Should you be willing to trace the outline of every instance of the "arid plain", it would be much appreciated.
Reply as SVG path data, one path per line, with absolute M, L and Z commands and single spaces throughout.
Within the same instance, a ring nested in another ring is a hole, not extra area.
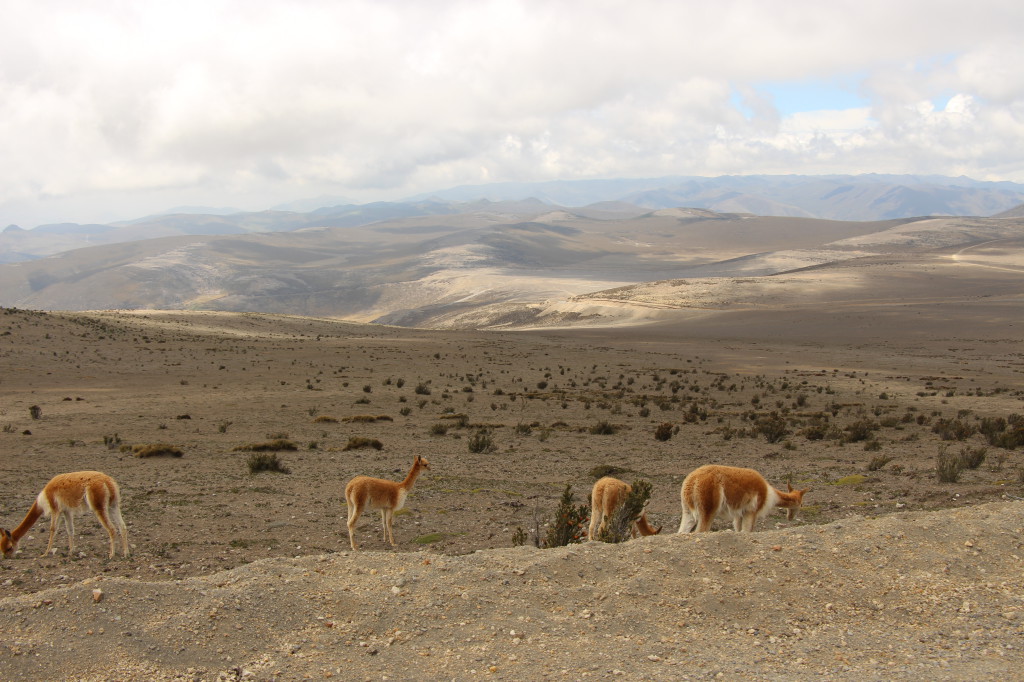
M 782 277 L 645 285 L 642 292 L 610 292 L 561 304 L 590 306 L 574 318 L 591 326 L 505 331 L 433 331 L 264 314 L 160 311 L 48 313 L 3 309 L 0 318 L 0 472 L 0 526 L 14 527 L 53 473 L 99 468 L 120 481 L 133 554 L 108 561 L 105 534 L 91 515 L 79 517 L 76 555 L 68 558 L 63 534 L 54 557 L 41 558 L 47 526 L 37 524 L 15 556 L 0 563 L 0 619 L 6 633 L 0 671 L 5 679 L 127 679 L 466 678 L 476 675 L 663 678 L 710 677 L 960 678 L 969 670 L 983 679 L 1003 676 L 1021 664 L 1024 453 L 1008 444 L 1024 410 L 1024 290 L 1016 251 L 987 252 L 969 260 L 955 255 L 851 261 L 824 274 L 812 268 Z M 747 542 L 727 531 L 702 538 L 678 536 L 680 483 L 687 472 L 706 462 L 756 467 L 774 484 L 813 488 L 796 523 L 773 514 Z M 536 550 L 567 483 L 583 503 L 599 466 L 618 467 L 620 478 L 653 483 L 649 514 L 663 535 L 616 545 Z M 376 512 L 360 520 L 358 554 L 348 549 L 342 488 L 357 473 L 400 480 L 417 454 L 431 461 L 395 522 L 396 549 L 385 546 Z M 250 447 L 281 439 L 295 447 L 274 453 L 290 472 L 249 473 Z M 951 483 L 938 480 L 938 459 L 961 454 L 983 460 Z M 132 446 L 169 444 L 182 456 L 136 457 Z M 715 298 L 723 286 L 733 286 L 728 305 Z M 679 291 L 690 287 L 690 305 L 679 305 Z M 667 423 L 669 439 L 654 436 Z

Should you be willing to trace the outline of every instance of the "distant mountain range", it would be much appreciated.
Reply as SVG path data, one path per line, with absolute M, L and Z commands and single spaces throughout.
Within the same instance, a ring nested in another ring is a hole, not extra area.
M 817 176 L 785 175 L 766 175 L 640 179 L 561 181 L 533 183 L 502 183 L 459 187 L 414 198 L 468 201 L 484 198 L 495 201 L 534 197 L 551 204 L 567 206 L 582 206 L 601 201 L 615 200 L 651 209 L 685 206 L 724 212 L 861 221 L 940 215 L 961 216 L 991 216 L 1024 203 L 1024 183 L 978 181 L 964 177 L 865 174 Z
M 968 178 L 871 174 L 867 175 L 676 177 L 645 179 L 617 179 L 493 184 L 457 187 L 400 201 L 362 204 L 331 203 L 342 198 L 328 196 L 292 202 L 267 211 L 226 213 L 232 209 L 190 207 L 174 212 L 106 225 L 65 223 L 25 230 L 13 225 L 0 232 L 0 263 L 20 262 L 85 247 L 180 235 L 221 235 L 284 232 L 323 227 L 356 227 L 382 221 L 421 216 L 453 216 L 485 212 L 522 217 L 562 209 L 599 218 L 637 216 L 652 210 L 679 207 L 701 208 L 715 212 L 857 221 L 885 220 L 937 215 L 976 216 L 1011 215 L 1024 204 L 1024 184 L 976 181 Z
M 188 309 L 298 314 L 419 327 L 488 328 L 576 322 L 595 312 L 632 315 L 682 304 L 664 301 L 698 288 L 687 283 L 717 278 L 743 280 L 876 259 L 938 258 L 941 263 L 974 263 L 1019 292 L 1024 220 L 991 218 L 902 218 L 879 221 L 847 221 L 717 212 L 701 208 L 646 209 L 626 202 L 601 202 L 574 210 L 531 199 L 526 201 L 454 203 L 437 200 L 327 208 L 312 213 L 268 212 L 219 217 L 173 216 L 146 219 L 106 230 L 162 229 L 171 234 L 159 238 L 106 243 L 22 262 L 0 265 L 0 306 L 58 310 L 119 309 Z M 800 295 L 816 295 L 822 284 L 810 284 Z M 203 234 L 172 234 L 201 227 Z M 96 239 L 109 238 L 106 231 L 96 230 Z M 63 226 L 49 231 L 66 236 Z M 936 283 L 925 287 L 937 296 Z

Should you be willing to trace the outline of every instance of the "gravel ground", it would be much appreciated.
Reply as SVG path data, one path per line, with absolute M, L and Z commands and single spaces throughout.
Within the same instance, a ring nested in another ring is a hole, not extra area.
M 427 553 L 344 552 L 328 555 L 267 559 L 211 575 L 163 583 L 101 577 L 0 601 L 0 622 L 5 633 L 0 675 L 5 680 L 213 679 L 465 679 L 485 675 L 498 679 L 808 679 L 1014 679 L 1024 663 L 1024 503 L 1008 501 L 955 510 L 842 521 L 752 534 L 660 535 L 612 546 L 598 543 L 543 550 L 527 547 L 481 551 L 456 558 Z

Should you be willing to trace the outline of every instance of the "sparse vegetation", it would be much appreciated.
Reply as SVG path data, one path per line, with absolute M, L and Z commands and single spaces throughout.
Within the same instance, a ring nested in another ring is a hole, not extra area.
M 490 430 L 486 429 L 480 429 L 469 439 L 468 444 L 469 452 L 477 454 L 486 454 L 494 451 L 495 447 Z
M 589 504 L 575 505 L 571 485 L 567 484 L 562 494 L 561 499 L 553 520 L 548 527 L 544 542 L 544 548 L 558 547 L 581 542 L 586 535 L 585 526 L 589 518 Z
M 652 494 L 652 485 L 649 481 L 641 479 L 631 483 L 632 488 L 622 503 L 616 510 L 598 535 L 598 539 L 605 542 L 617 543 L 622 542 L 630 538 L 633 525 L 643 512 Z
M 290 440 L 281 438 L 276 439 L 264 442 L 252 443 L 236 446 L 232 451 L 250 451 L 254 452 L 273 451 L 298 450 L 298 445 Z
M 979 447 L 974 447 L 964 446 L 959 453 L 959 458 L 961 465 L 964 469 L 978 469 L 985 460 L 987 453 L 987 448 L 983 446 Z
M 663 423 L 656 427 L 654 435 L 656 440 L 663 441 L 667 441 L 671 439 L 674 431 L 674 425 L 671 423 Z
M 344 451 L 366 448 L 372 448 L 378 450 L 380 450 L 384 447 L 380 440 L 363 437 L 351 436 L 347 443 L 342 449 Z
M 882 469 L 887 464 L 893 460 L 893 457 L 881 455 L 872 458 L 867 466 L 867 471 L 877 471 Z
M 626 472 L 626 469 L 613 465 L 605 464 L 596 466 L 589 471 L 589 475 L 596 480 L 606 476 L 616 476 Z
M 590 427 L 589 432 L 595 435 L 615 435 L 618 431 L 618 427 L 607 421 L 600 421 Z
M 125 451 L 126 447 L 136 457 L 141 458 L 156 457 L 160 456 L 183 457 L 183 451 L 179 448 L 175 446 L 161 443 L 155 443 L 151 444 L 138 444 L 131 446 L 121 446 L 121 450 Z
M 962 461 L 959 455 L 948 452 L 947 448 L 944 447 L 939 450 L 936 469 L 938 480 L 943 483 L 955 483 L 959 481 L 963 467 Z
M 278 457 L 277 453 L 257 452 L 248 457 L 247 464 L 250 474 L 254 474 L 262 472 L 270 472 L 286 474 L 291 474 L 290 470 Z
M 768 443 L 776 443 L 781 441 L 791 432 L 787 427 L 787 422 L 785 418 L 774 412 L 766 416 L 762 417 L 757 420 L 755 426 L 754 431 L 765 438 Z

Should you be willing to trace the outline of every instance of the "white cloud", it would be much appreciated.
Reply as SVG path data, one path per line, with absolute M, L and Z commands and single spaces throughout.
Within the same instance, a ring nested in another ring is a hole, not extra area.
M 919 0 L 880 2 L 640 1 L 440 0 L 432 2 L 186 0 L 176 3 L 38 1 L 34 3 L 4 2 L 0 51 L 0 223 L 127 218 L 186 202 L 261 208 L 283 200 L 331 192 L 363 199 L 393 198 L 459 183 L 556 178 L 776 172 L 930 172 L 1024 180 L 1024 48 L 1019 47 L 1024 7 L 996 0 L 974 2 L 969 11 Z M 754 83 L 841 79 L 862 73 L 866 106 L 840 111 L 810 109 L 784 117 Z M 921 104 L 949 98 L 943 110 Z

